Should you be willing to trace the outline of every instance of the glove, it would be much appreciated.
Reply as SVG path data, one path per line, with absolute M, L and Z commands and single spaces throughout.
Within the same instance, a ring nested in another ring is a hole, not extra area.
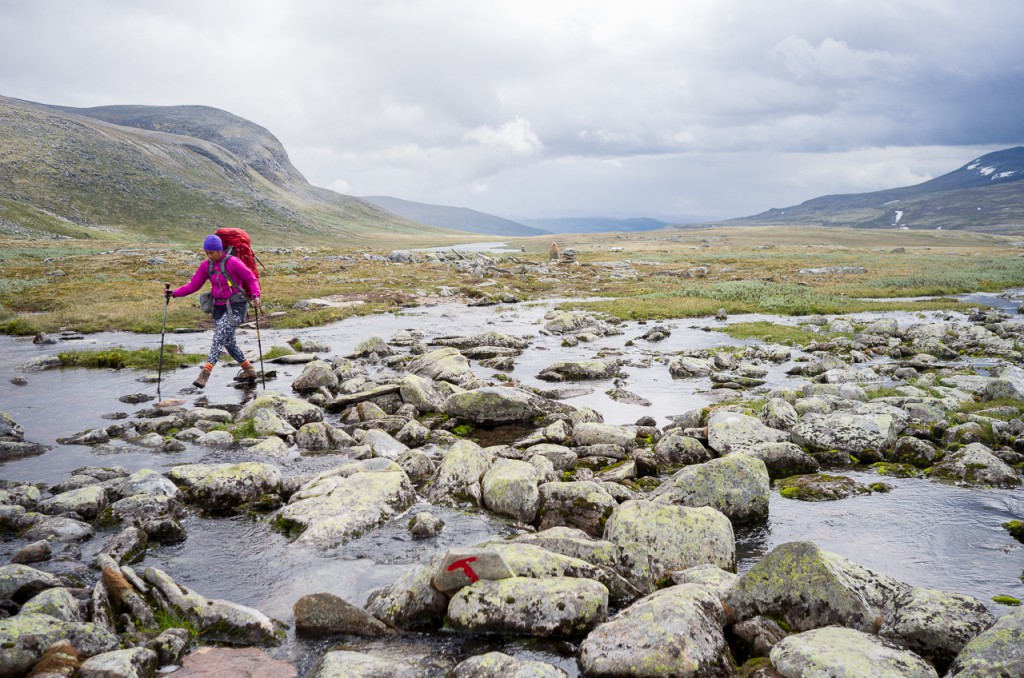
M 251 302 L 254 307 L 259 308 L 261 307 L 261 301 L 260 297 L 254 297 Z
M 169 300 L 173 297 L 173 293 L 171 289 L 167 288 L 169 289 L 165 289 L 164 294 L 166 299 Z

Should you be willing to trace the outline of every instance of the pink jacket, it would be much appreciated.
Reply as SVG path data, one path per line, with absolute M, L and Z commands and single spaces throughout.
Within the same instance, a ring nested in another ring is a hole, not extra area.
M 211 279 L 209 275 L 210 262 L 206 260 L 201 263 L 189 283 L 172 291 L 174 297 L 188 296 L 202 288 L 207 280 L 211 280 L 212 294 L 216 305 L 224 305 L 226 301 L 239 286 L 243 288 L 250 299 L 258 298 L 260 294 L 260 289 L 258 281 L 250 269 L 237 257 L 228 255 L 224 261 L 226 270 L 233 280 L 236 286 L 234 291 L 230 288 L 225 276 L 220 273 L 220 261 L 213 264 L 214 271 Z

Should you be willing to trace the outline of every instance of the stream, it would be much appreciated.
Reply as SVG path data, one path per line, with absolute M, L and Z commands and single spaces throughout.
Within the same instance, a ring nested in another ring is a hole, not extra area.
M 820 504 L 792 501 L 773 493 L 767 523 L 736 529 L 739 572 L 744 572 L 778 544 L 802 539 L 913 585 L 958 592 L 980 598 L 997 616 L 1009 610 L 990 601 L 997 594 L 1024 598 L 1024 547 L 1000 526 L 1005 521 L 1024 518 L 1024 490 L 963 489 L 924 479 L 881 478 L 870 470 L 844 469 L 843 474 L 865 483 L 885 480 L 894 490 Z M 390 314 L 350 318 L 324 327 L 296 330 L 261 329 L 263 351 L 292 339 L 317 339 L 333 349 L 325 357 L 350 354 L 360 342 L 374 335 L 387 340 L 402 329 L 422 333 L 423 339 L 494 331 L 531 338 L 530 347 L 517 358 L 511 375 L 527 386 L 573 388 L 584 392 L 565 401 L 599 411 L 608 424 L 631 424 L 648 415 L 663 427 L 672 416 L 718 401 L 721 392 L 710 390 L 706 379 L 673 380 L 662 357 L 682 350 L 749 344 L 713 330 L 727 323 L 763 320 L 789 324 L 807 319 L 738 314 L 723 322 L 707 319 L 621 324 L 624 334 L 564 348 L 561 337 L 541 334 L 545 316 L 559 301 L 471 308 L 455 304 L 416 308 Z M 328 591 L 357 605 L 431 553 L 517 533 L 510 523 L 485 511 L 463 511 L 421 503 L 383 527 L 327 553 L 300 548 L 262 522 L 246 516 L 212 519 L 193 516 L 184 521 L 188 540 L 175 546 L 152 546 L 135 568 L 157 567 L 208 598 L 221 598 L 254 607 L 291 625 L 293 603 L 304 594 Z M 102 415 L 133 412 L 153 404 L 127 405 L 117 398 L 139 392 L 156 395 L 156 384 L 139 382 L 146 373 L 136 370 L 58 369 L 24 372 L 16 369 L 40 357 L 64 351 L 114 346 L 159 348 L 160 335 L 101 333 L 52 345 L 34 345 L 30 338 L 0 337 L 0 407 L 25 429 L 25 439 L 54 447 L 43 455 L 0 463 L 0 479 L 54 484 L 79 467 L 92 465 L 161 470 L 180 464 L 249 460 L 246 450 L 212 450 L 188 444 L 184 453 L 156 453 L 116 441 L 99 454 L 90 447 L 58 445 L 55 439 L 110 424 Z M 406 656 L 441 653 L 460 657 L 491 650 L 552 663 L 578 676 L 573 648 L 564 643 L 505 638 L 472 638 L 443 634 L 402 634 L 398 640 L 346 642 L 345 648 Z M 650 406 L 623 404 L 608 397 L 611 381 L 553 385 L 535 378 L 542 369 L 557 361 L 591 358 L 604 349 L 626 360 L 622 387 L 652 402 Z M 162 374 L 161 397 L 184 397 L 191 405 L 201 395 L 211 403 L 243 404 L 260 392 L 260 388 L 236 389 L 230 383 L 236 367 L 217 367 L 204 394 L 190 393 L 197 368 L 189 367 Z M 337 641 L 299 638 L 290 630 L 286 644 L 267 652 L 296 665 L 300 676 L 309 674 L 323 652 Z M 428 509 L 447 523 L 444 531 L 428 542 L 413 540 L 404 527 L 409 515 Z M 343 463 L 343 455 L 295 456 L 280 464 L 286 475 L 328 469 Z M 187 352 L 206 353 L 211 333 L 167 333 L 166 343 L 179 345 Z M 769 366 L 766 388 L 798 388 L 808 381 L 786 375 L 787 364 Z M 273 365 L 279 374 L 266 388 L 287 393 L 303 365 Z M 1015 310 L 1020 301 L 974 294 L 969 301 Z M 112 532 L 100 532 L 83 546 L 83 562 L 89 562 Z M 943 317 L 949 314 L 891 313 L 903 325 Z M 669 328 L 672 335 L 657 344 L 638 338 L 655 325 Z M 240 345 L 250 355 L 256 355 L 256 331 L 240 330 Z M 0 563 L 7 563 L 24 541 L 0 541 Z M 486 380 L 495 374 L 473 362 L 474 372 Z M 9 380 L 22 374 L 29 384 L 15 387 Z M 865 322 L 880 314 L 859 314 L 852 319 Z M 383 374 L 391 372 L 382 365 L 370 365 Z M 326 415 L 336 425 L 338 415 Z

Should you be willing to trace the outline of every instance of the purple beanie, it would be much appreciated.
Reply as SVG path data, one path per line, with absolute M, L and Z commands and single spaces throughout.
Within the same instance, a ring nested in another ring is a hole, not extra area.
M 203 244 L 203 249 L 206 251 L 223 251 L 223 244 L 219 236 L 212 234 L 205 237 Z

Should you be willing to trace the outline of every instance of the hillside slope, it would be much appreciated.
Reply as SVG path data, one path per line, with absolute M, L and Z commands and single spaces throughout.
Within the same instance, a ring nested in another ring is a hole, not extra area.
M 984 155 L 947 174 L 917 185 L 867 193 L 821 196 L 792 207 L 769 210 L 760 214 L 722 222 L 729 225 L 805 225 L 874 228 L 950 229 L 1009 234 L 1024 234 L 1024 147 L 1016 147 Z
M 87 110 L 90 116 L 0 96 L 0 234 L 45 237 L 125 237 L 157 241 L 192 242 L 199 235 L 223 226 L 245 227 L 263 244 L 276 244 L 357 242 L 387 234 L 432 237 L 452 234 L 404 219 L 362 200 L 311 186 L 291 164 L 282 146 L 266 129 L 217 109 L 202 107 L 107 107 Z
M 544 235 L 547 231 L 531 227 L 515 221 L 467 208 L 422 203 L 386 196 L 363 196 L 362 199 L 374 204 L 393 213 L 417 222 L 434 226 L 489 235 L 524 237 Z

